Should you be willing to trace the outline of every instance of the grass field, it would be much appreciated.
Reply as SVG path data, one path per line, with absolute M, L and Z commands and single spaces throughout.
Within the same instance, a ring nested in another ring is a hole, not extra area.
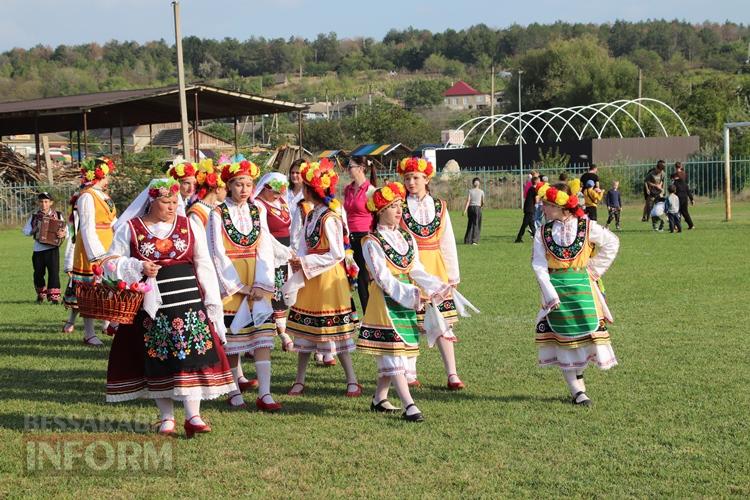
M 284 395 L 294 378 L 295 357 L 274 350 L 273 391 L 285 408 L 280 415 L 227 411 L 224 399 L 204 404 L 202 413 L 215 427 L 211 435 L 172 441 L 173 469 L 150 472 L 107 470 L 99 473 L 79 466 L 72 471 L 32 472 L 27 471 L 27 439 L 110 440 L 155 439 L 126 432 L 24 431 L 27 421 L 43 416 L 71 419 L 155 420 L 156 410 L 151 401 L 106 405 L 104 395 L 108 349 L 93 350 L 81 344 L 80 328 L 70 337 L 59 332 L 66 313 L 59 307 L 35 305 L 31 276 L 31 242 L 15 230 L 1 231 L 0 356 L 0 497 L 58 497 L 103 498 L 270 496 L 354 497 L 577 497 L 750 496 L 750 367 L 743 323 L 750 300 L 748 248 L 750 241 L 750 204 L 736 205 L 733 223 L 723 223 L 720 205 L 694 207 L 697 230 L 674 235 L 653 233 L 640 219 L 637 207 L 625 211 L 619 258 L 604 279 L 615 322 L 611 327 L 613 346 L 621 364 L 608 372 L 587 370 L 587 389 L 595 404 L 591 409 L 572 407 L 559 370 L 537 368 L 532 334 L 539 293 L 530 266 L 530 241 L 514 245 L 520 211 L 485 211 L 482 243 L 474 247 L 459 245 L 463 292 L 483 313 L 458 324 L 457 364 L 468 389 L 457 394 L 444 390 L 445 379 L 438 351 L 424 348 L 419 363 L 424 388 L 413 393 L 427 420 L 417 425 L 367 412 L 376 377 L 373 358 L 355 353 L 355 367 L 365 390 L 362 399 L 345 399 L 342 369 L 310 368 L 306 397 L 293 399 Z M 465 219 L 453 214 L 457 237 L 462 238 Z

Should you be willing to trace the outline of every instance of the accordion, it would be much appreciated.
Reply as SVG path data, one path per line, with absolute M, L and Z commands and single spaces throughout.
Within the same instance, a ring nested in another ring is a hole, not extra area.
M 62 244 L 63 238 L 58 238 L 57 233 L 65 228 L 66 222 L 57 218 L 43 217 L 40 222 L 36 240 L 41 243 L 54 246 L 59 246 Z

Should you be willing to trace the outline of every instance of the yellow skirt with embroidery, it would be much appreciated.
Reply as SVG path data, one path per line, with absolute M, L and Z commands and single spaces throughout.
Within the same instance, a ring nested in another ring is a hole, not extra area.
M 287 332 L 295 337 L 295 342 L 299 339 L 311 343 L 322 344 L 331 342 L 340 344 L 344 343 L 353 345 L 352 337 L 356 326 L 353 317 L 352 301 L 347 277 L 342 264 L 337 264 L 314 278 L 307 280 L 304 287 L 299 290 L 296 303 L 290 309 L 287 324 Z
M 224 319 L 227 330 L 226 335 L 227 344 L 223 348 L 228 355 L 252 352 L 260 348 L 273 348 L 276 334 L 275 324 L 271 316 L 260 325 L 251 324 L 241 329 L 238 333 L 233 333 L 229 328 L 242 301 L 247 296 L 237 293 L 223 299 Z M 242 283 L 253 285 L 254 281 L 255 267 L 255 258 L 248 257 L 233 260 L 233 264 Z

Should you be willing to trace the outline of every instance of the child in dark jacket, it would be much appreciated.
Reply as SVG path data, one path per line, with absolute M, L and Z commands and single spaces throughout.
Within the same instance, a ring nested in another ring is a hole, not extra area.
M 607 191 L 605 198 L 605 204 L 607 207 L 609 213 L 606 225 L 607 228 L 614 218 L 617 231 L 621 230 L 620 217 L 622 205 L 619 187 L 619 181 L 614 181 L 611 189 Z

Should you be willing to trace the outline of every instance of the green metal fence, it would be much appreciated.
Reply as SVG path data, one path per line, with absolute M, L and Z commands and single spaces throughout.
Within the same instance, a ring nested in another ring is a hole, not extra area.
M 563 171 L 571 178 L 579 177 L 588 169 L 587 165 L 570 165 L 564 168 L 527 167 L 522 170 L 514 168 L 500 170 L 492 168 L 477 168 L 470 170 L 463 170 L 459 173 L 438 173 L 429 186 L 432 193 L 448 201 L 451 209 L 462 209 L 473 179 L 478 177 L 485 194 L 485 207 L 490 208 L 518 208 L 522 206 L 523 187 L 527 181 L 531 168 L 548 177 L 550 183 L 556 182 Z M 724 199 L 724 160 L 720 157 L 698 157 L 683 163 L 688 177 L 688 183 L 697 199 Z M 610 188 L 613 181 L 619 180 L 622 200 L 626 205 L 643 202 L 643 186 L 646 173 L 654 167 L 654 162 L 622 165 L 599 165 L 598 173 L 601 187 L 606 190 Z M 734 196 L 750 192 L 750 157 L 736 157 L 731 160 L 732 190 Z M 396 180 L 397 176 L 392 173 L 379 175 L 379 180 Z M 671 164 L 666 170 L 667 177 L 675 170 Z
M 42 184 L 35 185 L 25 184 L 12 184 L 4 185 L 0 184 L 0 226 L 12 226 L 25 224 L 28 218 L 37 208 L 37 194 L 45 191 L 51 194 L 55 202 L 55 208 L 67 215 L 68 209 L 68 201 L 74 192 L 78 189 L 77 185 L 69 184 L 48 185 Z

